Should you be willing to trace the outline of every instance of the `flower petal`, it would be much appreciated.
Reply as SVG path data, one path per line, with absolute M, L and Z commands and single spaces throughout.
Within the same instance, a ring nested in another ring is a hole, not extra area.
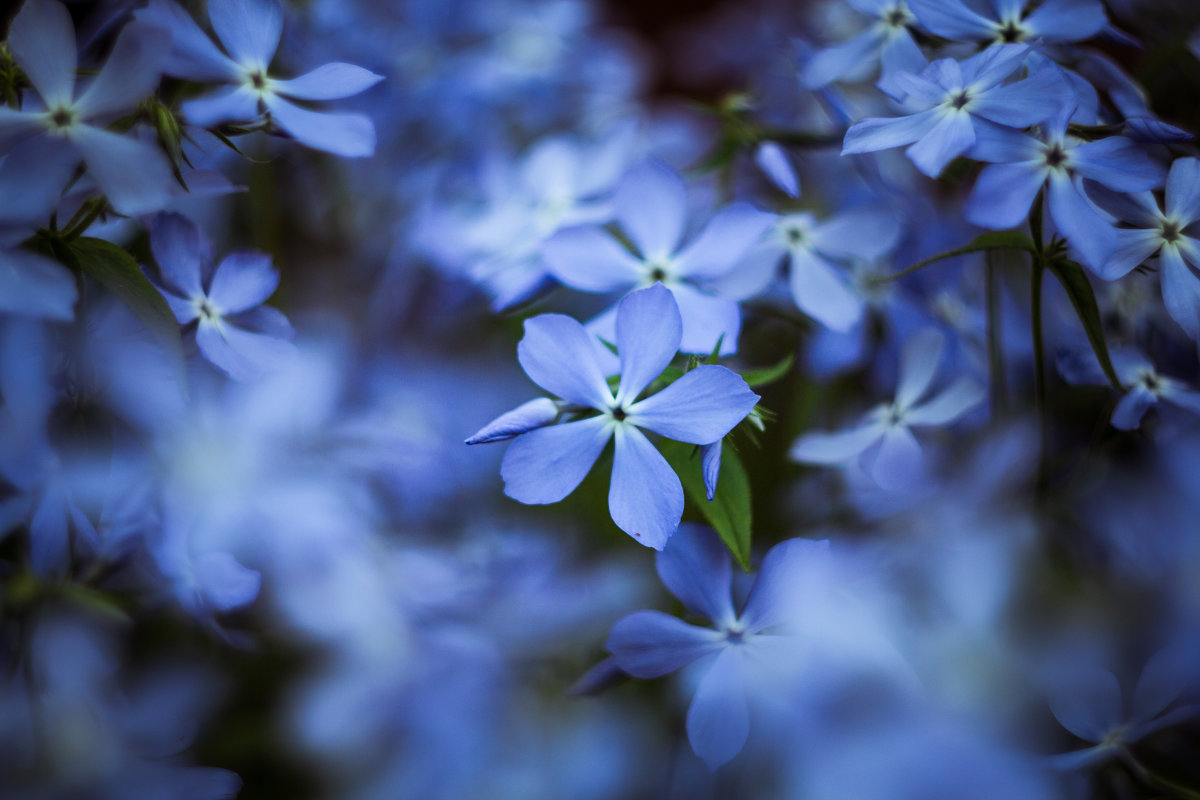
M 1116 229 L 1117 247 L 1100 268 L 1095 271 L 1098 276 L 1106 280 L 1115 280 L 1124 276 L 1145 262 L 1163 244 L 1159 230 L 1133 229 Z
M 709 527 L 685 522 L 656 559 L 657 572 L 664 585 L 690 610 L 710 620 L 718 627 L 727 627 L 736 620 L 731 600 L 731 568 L 729 551 Z
M 835 433 L 810 433 L 800 436 L 793 444 L 788 454 L 792 460 L 804 463 L 830 465 L 838 465 L 849 461 L 865 451 L 881 439 L 884 434 L 884 428 L 878 424 L 871 424 L 862 427 Z
M 1085 264 L 1093 270 L 1100 270 L 1117 248 L 1117 237 L 1116 230 L 1084 192 L 1080 177 L 1073 180 L 1061 172 L 1051 175 L 1049 195 L 1049 210 L 1055 225 L 1081 257 Z
M 883 43 L 884 34 L 873 26 L 865 31 L 842 43 L 821 50 L 813 54 L 801 71 L 801 83 L 805 88 L 814 89 L 824 87 L 861 67 Z
M 1200 219 L 1200 161 L 1191 157 L 1177 159 L 1172 163 L 1167 179 L 1165 195 L 1165 204 L 1167 217 L 1187 224 Z
M 185 297 L 190 298 L 205 294 L 204 277 L 212 258 L 210 241 L 190 219 L 178 213 L 163 213 L 155 216 L 150 227 L 150 245 L 161 274 L 170 287 Z
M 245 311 L 261 304 L 275 292 L 279 282 L 279 274 L 274 266 L 270 255 L 251 252 L 230 253 L 216 268 L 208 293 L 210 300 L 222 315 L 230 315 Z
M 906 150 L 906 154 L 923 174 L 935 178 L 939 176 L 949 162 L 968 151 L 975 144 L 975 135 L 970 115 L 962 110 L 948 113 L 944 112 L 942 116 L 930 131 Z
M 956 419 L 981 402 L 985 396 L 985 388 L 972 378 L 965 377 L 960 379 L 944 391 L 927 401 L 909 410 L 905 416 L 905 423 L 915 426 L 934 426 L 946 424 Z
M 525 320 L 524 335 L 518 346 L 518 360 L 530 379 L 547 391 L 573 403 L 606 411 L 612 401 L 611 392 L 597 362 L 592 336 L 574 319 L 560 314 L 544 314 Z
M 341 62 L 335 62 L 326 64 L 300 76 L 289 80 L 273 80 L 270 87 L 278 93 L 293 98 L 305 100 L 330 100 L 350 97 L 360 93 L 383 80 L 383 76 L 374 73 L 361 67 Z
M 71 129 L 70 137 L 82 154 L 89 173 L 115 209 L 120 213 L 130 215 L 146 214 L 162 209 L 174 194 L 175 184 L 170 166 L 162 152 L 155 146 L 131 136 L 123 136 L 89 125 L 79 124 Z
M 284 359 L 291 357 L 294 353 L 294 347 L 291 342 L 268 335 L 247 331 L 231 324 L 201 319 L 196 331 L 197 346 L 206 359 L 233 378 L 240 381 L 252 381 L 269 371 L 280 366 Z
M 208 0 L 208 13 L 214 30 L 228 52 L 238 64 L 245 68 L 265 69 L 270 63 L 279 43 L 283 21 L 283 9 L 276 0 Z
M 724 356 L 732 355 L 737 349 L 741 325 L 740 306 L 736 301 L 701 290 L 689 283 L 678 282 L 671 284 L 670 289 L 677 302 L 682 321 L 682 333 L 679 348 L 682 352 L 709 355 L 720 340 L 721 346 L 718 354 Z
M 701 446 L 701 468 L 705 486 L 707 500 L 711 503 L 714 498 L 719 479 L 722 450 L 722 441 L 712 443 Z
M 771 548 L 763 559 L 758 575 L 750 591 L 740 618 L 749 633 L 756 633 L 786 623 L 795 610 L 806 607 L 805 599 L 828 597 L 828 577 L 831 573 L 832 559 L 829 541 L 792 538 L 778 544 Z
M 682 485 L 665 459 L 638 429 L 628 424 L 620 424 L 615 431 L 615 448 L 614 463 L 609 495 L 609 511 L 616 525 L 642 544 L 657 550 L 662 550 L 670 536 L 676 531 L 683 513 L 684 501 Z
M 697 237 L 679 255 L 675 261 L 675 274 L 697 281 L 719 278 L 733 269 L 739 260 L 773 223 L 775 215 L 764 212 L 746 203 L 734 203 L 724 208 L 713 217 Z
M 979 226 L 997 230 L 1015 227 L 1024 221 L 1046 177 L 1044 165 L 1031 161 L 1012 163 L 992 164 L 982 170 L 967 200 L 965 216 L 968 221 Z
M 897 426 L 888 430 L 882 437 L 879 450 L 870 466 L 871 477 L 883 488 L 890 491 L 899 491 L 909 489 L 919 485 L 924 475 L 924 461 L 921 449 L 911 432 L 905 426 Z
M 74 317 L 73 308 L 78 295 L 75 278 L 71 272 L 57 263 L 34 253 L 18 250 L 7 250 L 0 248 L 0 312 L 68 321 Z
M 750 413 L 760 397 L 752 391 L 741 376 L 719 365 L 702 365 L 688 372 L 661 391 L 635 404 L 628 409 L 628 419 L 632 423 L 674 440 L 695 444 L 709 444 L 720 440 Z
M 273 95 L 268 95 L 264 100 L 274 122 L 294 139 L 311 148 L 350 158 L 372 156 L 375 150 L 376 138 L 374 126 L 370 118 L 362 114 L 348 113 L 318 112 L 302 108 Z
M 674 252 L 683 234 L 687 210 L 685 185 L 677 173 L 661 162 L 651 160 L 643 162 L 634 167 L 620 179 L 614 192 L 613 206 L 617 220 L 646 260 L 651 261 L 668 258 Z
M 649 384 L 662 373 L 678 351 L 682 329 L 682 322 L 678 306 L 672 293 L 659 282 L 652 286 L 629 294 L 618 304 L 616 320 L 616 341 L 621 368 L 621 376 L 616 398 L 617 405 L 631 404 Z
M 147 6 L 134 12 L 135 19 L 147 22 L 170 32 L 170 50 L 163 66 L 165 74 L 201 82 L 235 81 L 241 77 L 241 69 L 222 52 L 186 11 L 176 3 L 169 0 L 152 0 Z
M 927 328 L 911 336 L 905 341 L 900 361 L 898 384 L 895 397 L 897 405 L 904 409 L 909 409 L 925 394 L 931 383 L 940 361 L 946 338 L 935 328 Z
M 839 258 L 860 258 L 869 260 L 877 258 L 894 248 L 902 232 L 900 221 L 893 212 L 870 209 L 853 209 L 838 214 L 813 226 L 808 235 L 814 249 L 823 255 Z
M 501 464 L 501 475 L 505 483 L 505 492 L 509 497 L 526 504 L 548 504 L 560 501 L 572 492 L 586 476 L 611 436 L 611 420 L 601 416 L 570 423 L 534 429 L 517 437 L 508 447 Z
M 755 152 L 754 159 L 755 163 L 774 185 L 790 197 L 794 199 L 800 197 L 800 186 L 799 181 L 786 153 L 777 143 L 768 141 L 759 145 Z
M 716 631 L 690 625 L 676 618 L 658 611 L 644 610 L 626 616 L 614 625 L 605 646 L 622 670 L 637 678 L 655 678 L 669 673 L 723 647 L 723 636 Z
M 732 645 L 719 653 L 709 671 L 701 681 L 687 715 L 688 737 L 694 752 L 705 760 L 710 769 L 714 770 L 737 755 L 745 744 L 749 731 L 749 714 L 746 696 L 744 669 L 744 655 L 738 647 Z
M 935 108 L 912 115 L 898 118 L 872 118 L 861 120 L 850 127 L 846 134 L 843 145 L 842 155 L 865 153 L 909 145 L 930 133 L 941 122 L 942 112 Z
M 148 24 L 135 22 L 127 25 L 122 29 L 112 51 L 99 74 L 75 104 L 75 110 L 84 120 L 131 110 L 143 99 L 153 92 L 159 83 L 162 64 L 166 56 L 170 41 L 162 30 Z
M 558 405 L 548 398 L 535 398 L 503 414 L 490 422 L 464 442 L 468 445 L 508 440 L 534 429 L 553 423 L 559 415 Z
M 1061 725 L 1076 736 L 1088 742 L 1100 742 L 1111 729 L 1121 721 L 1121 692 L 1116 678 L 1109 670 L 1094 668 L 1072 668 L 1052 690 L 1048 698 L 1050 709 Z
M 217 551 L 202 554 L 195 559 L 194 567 L 196 578 L 205 601 L 208 606 L 218 612 L 226 612 L 250 603 L 257 597 L 261 583 L 260 573 L 241 564 L 230 554 Z
M 12 54 L 48 108 L 71 105 L 77 60 L 74 24 L 65 6 L 56 0 L 27 0 L 13 19 L 8 31 L 7 44 Z
M 789 283 L 793 298 L 799 308 L 832 330 L 846 332 L 855 326 L 862 317 L 865 305 L 863 299 L 853 292 L 839 275 L 834 265 L 809 250 L 796 250 L 791 253 Z
M 248 86 L 240 85 L 185 102 L 180 106 L 184 117 L 190 124 L 209 129 L 226 122 L 247 122 L 257 119 L 260 115 L 258 94 Z
M 631 254 L 612 236 L 601 228 L 594 226 L 578 226 L 558 231 L 543 243 L 541 251 L 544 263 L 553 276 L 567 286 L 586 292 L 608 292 L 627 289 L 637 284 L 645 274 L 642 262 Z

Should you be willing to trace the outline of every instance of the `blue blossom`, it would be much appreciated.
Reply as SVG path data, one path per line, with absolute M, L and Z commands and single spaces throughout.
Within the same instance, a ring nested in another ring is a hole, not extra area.
M 1063 109 L 1041 127 L 1041 139 L 1019 133 L 1011 136 L 980 138 L 968 156 L 990 163 L 981 173 L 967 201 L 965 216 L 969 222 L 991 229 L 1014 228 L 1024 220 L 1043 186 L 1048 184 L 1047 202 L 1053 223 L 1092 270 L 1101 270 L 1117 246 L 1117 235 L 1110 219 L 1086 193 L 1083 181 L 1089 179 L 1117 192 L 1144 192 L 1159 185 L 1164 171 L 1130 139 L 1115 136 L 1088 142 L 1067 134 L 1072 108 Z
M 158 265 L 158 272 L 152 278 L 180 324 L 192 330 L 199 350 L 210 362 L 235 379 L 251 380 L 292 353 L 290 322 L 276 309 L 261 305 L 277 288 L 279 277 L 268 255 L 257 253 L 232 253 L 214 267 L 210 243 L 196 226 L 185 217 L 175 213 L 156 216 L 151 229 L 151 247 Z
M 754 162 L 773 184 L 788 196 L 794 199 L 800 197 L 800 185 L 799 180 L 786 152 L 778 143 L 770 141 L 764 141 L 756 149 L 754 155 Z
M 1038 4 L 1031 4 L 1021 0 L 990 0 L 986 3 L 967 3 L 962 0 L 909 0 L 909 6 L 922 25 L 937 35 L 954 41 L 1007 44 L 1039 40 L 1048 44 L 1082 41 L 1100 33 L 1108 24 L 1103 5 L 1097 0 L 1051 0 Z
M 81 159 L 115 210 L 124 214 L 145 214 L 162 208 L 173 192 L 174 182 L 168 160 L 158 148 L 134 136 L 125 136 L 105 129 L 102 125 L 133 110 L 158 84 L 165 45 L 162 31 L 148 24 L 133 23 L 122 29 L 109 57 L 96 77 L 80 92 L 76 86 L 76 44 L 73 24 L 66 8 L 56 0 L 27 0 L 10 25 L 8 44 L 10 52 L 29 78 L 42 104 L 19 111 L 0 106 L 0 153 L 27 139 L 37 136 L 43 174 L 30 184 L 37 196 L 45 190 L 60 191 Z M 33 155 L 27 151 L 18 156 L 23 159 Z
M 780 669 L 779 656 L 786 654 L 787 638 L 775 629 L 787 624 L 791 610 L 791 593 L 801 584 L 821 574 L 829 560 L 828 541 L 791 539 L 773 547 L 764 557 L 761 569 L 739 613 L 731 600 L 731 565 L 728 551 L 711 530 L 697 525 L 684 525 L 664 550 L 656 556 L 656 567 L 663 584 L 691 611 L 708 619 L 712 628 L 698 627 L 658 611 L 647 610 L 634 613 L 615 623 L 606 645 L 620 669 L 638 678 L 660 677 L 707 656 L 709 663 L 687 714 L 687 732 L 694 751 L 714 769 L 737 755 L 747 739 L 750 727 L 747 695 L 770 669 Z
M 964 154 L 975 144 L 979 127 L 991 126 L 994 136 L 1004 137 L 1004 128 L 1025 128 L 1044 121 L 1074 96 L 1052 68 L 1037 70 L 1029 78 L 1006 84 L 1005 80 L 1024 64 L 1029 48 L 1023 45 L 1006 45 L 987 49 L 961 62 L 949 58 L 936 60 L 919 73 L 896 72 L 892 82 L 904 96 L 908 116 L 896 118 L 872 118 L 857 122 L 847 131 L 842 154 L 862 153 L 909 145 L 906 154 L 922 173 L 936 178 L 951 160 Z
M 872 18 L 870 27 L 845 42 L 818 51 L 811 56 L 801 69 L 801 83 L 807 88 L 816 89 L 845 78 L 865 72 L 877 61 L 881 63 L 884 81 L 897 70 L 919 71 L 926 62 L 909 29 L 916 21 L 905 0 L 846 0 L 854 9 Z
M 637 251 L 633 254 L 600 226 L 583 226 L 564 229 L 547 240 L 541 253 L 551 274 L 567 286 L 587 292 L 626 291 L 660 282 L 673 293 L 683 319 L 682 351 L 692 353 L 710 353 L 720 339 L 722 355 L 736 352 L 741 316 L 737 301 L 713 292 L 709 286 L 736 268 L 739 259 L 770 224 L 771 216 L 743 202 L 724 207 L 689 244 L 681 248 L 687 217 L 687 191 L 680 176 L 661 162 L 647 161 L 633 168 L 618 181 L 612 202 L 615 217 Z M 608 312 L 589 326 L 599 335 L 611 339 L 614 313 Z
M 1159 374 L 1150 361 L 1138 351 L 1128 348 L 1113 348 L 1109 354 L 1117 376 L 1126 390 L 1112 412 L 1111 425 L 1122 430 L 1136 430 L 1148 410 L 1163 401 L 1195 414 L 1200 414 L 1200 393 L 1175 379 Z M 1060 372 L 1067 381 L 1074 384 L 1108 385 L 1108 381 L 1091 351 L 1066 350 L 1059 354 L 1058 365 Z
M 683 511 L 683 489 L 676 474 L 641 431 L 642 427 L 670 439 L 701 445 L 717 442 L 748 414 L 759 399 L 738 375 L 718 365 L 704 365 L 690 371 L 660 392 L 639 400 L 639 396 L 665 369 L 678 351 L 683 324 L 672 294 L 658 283 L 629 295 L 618 305 L 616 326 L 621 375 L 615 394 L 607 385 L 597 352 L 600 344 L 574 318 L 550 313 L 529 319 L 517 352 L 521 365 L 535 383 L 583 411 L 595 410 L 601 413 L 562 424 L 534 428 L 518 435 L 506 452 L 501 468 L 507 495 L 526 504 L 546 504 L 560 501 L 579 485 L 611 438 L 616 442 L 608 508 L 616 525 L 645 545 L 660 550 L 677 527 Z
M 962 377 L 942 392 L 922 402 L 933 382 L 945 342 L 942 334 L 935 329 L 928 329 L 909 338 L 904 345 L 895 400 L 872 409 L 857 427 L 838 433 L 810 433 L 802 435 L 792 446 L 789 457 L 803 463 L 834 465 L 846 464 L 858 460 L 875 481 L 884 489 L 899 490 L 918 484 L 926 471 L 924 453 L 911 431 L 912 427 L 940 426 L 950 424 L 984 400 L 984 388 L 971 377 Z
M 356 95 L 380 81 L 383 77 L 357 66 L 339 62 L 328 63 L 298 77 L 284 80 L 270 77 L 267 72 L 279 44 L 283 22 L 283 7 L 275 0 L 211 0 L 207 5 L 211 24 L 225 51 L 220 50 L 183 9 L 170 0 L 155 0 L 135 15 L 170 30 L 171 50 L 163 69 L 168 75 L 203 82 L 220 82 L 230 85 L 222 91 L 183 103 L 183 113 L 189 122 L 205 128 L 229 122 L 251 123 L 264 114 L 282 131 L 308 147 L 347 157 L 370 156 L 375 150 L 375 131 L 370 119 L 363 114 L 319 112 L 303 108 L 289 100 L 318 101 L 341 99 Z
M 1200 269 L 1200 241 L 1186 233 L 1200 218 L 1200 161 L 1194 158 L 1180 158 L 1172 164 L 1166 180 L 1165 210 L 1161 209 L 1153 194 L 1148 192 L 1125 195 L 1101 195 L 1096 198 L 1103 204 L 1106 199 L 1119 218 L 1131 223 L 1131 227 L 1118 229 L 1116 248 L 1096 273 L 1104 279 L 1113 280 L 1124 276 L 1157 253 L 1161 276 L 1161 287 L 1164 304 L 1171 316 L 1193 340 L 1200 340 L 1200 279 L 1194 270 Z

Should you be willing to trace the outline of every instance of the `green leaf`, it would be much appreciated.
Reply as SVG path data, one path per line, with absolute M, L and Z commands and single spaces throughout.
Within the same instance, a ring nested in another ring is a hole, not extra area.
M 1108 380 L 1117 391 L 1125 391 L 1112 364 L 1104 335 L 1100 313 L 1093 289 L 1082 267 L 1073 261 L 1061 259 L 1050 259 L 1047 266 L 1065 289 L 1075 309 L 1094 352 Z
M 1024 250 L 1032 253 L 1036 251 L 1035 243 L 1029 236 L 1018 231 L 990 231 L 979 235 L 967 245 L 940 253 L 918 262 L 902 270 L 879 278 L 883 282 L 894 280 L 908 275 L 939 261 L 959 256 L 978 252 L 1008 249 Z
M 76 240 L 69 245 L 69 255 L 78 268 L 110 291 L 131 309 L 157 342 L 165 349 L 177 368 L 179 376 L 184 374 L 184 362 L 178 323 L 164 299 L 144 275 L 131 255 L 123 249 L 105 240 L 84 237 Z
M 713 500 L 708 501 L 701 468 L 700 450 L 698 446 L 662 439 L 659 449 L 679 476 L 688 498 L 720 536 L 743 569 L 749 572 L 752 523 L 750 482 L 740 459 L 730 446 L 723 447 L 717 488 Z
M 770 384 L 784 377 L 790 370 L 794 362 L 794 354 L 788 354 L 775 365 L 767 368 L 746 371 L 740 374 L 748 385 L 754 388 Z

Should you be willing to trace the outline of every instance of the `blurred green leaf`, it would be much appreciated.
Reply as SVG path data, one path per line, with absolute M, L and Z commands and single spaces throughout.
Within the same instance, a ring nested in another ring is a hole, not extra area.
M 1102 322 L 1097 302 L 1092 288 L 1082 267 L 1077 263 L 1064 258 L 1056 258 L 1048 261 L 1048 267 L 1065 289 L 1075 309 L 1094 352 L 1107 378 L 1116 390 L 1123 392 L 1124 390 L 1112 364 L 1104 335 Z
M 700 450 L 698 446 L 663 439 L 660 443 L 660 450 L 679 476 L 687 496 L 729 548 L 743 570 L 749 572 L 752 529 L 752 514 L 750 484 L 747 474 L 737 454 L 728 446 L 723 447 L 717 488 L 713 500 L 708 502 L 701 466 Z
M 773 366 L 756 370 L 750 370 L 740 374 L 748 385 L 754 388 L 770 384 L 787 375 L 794 362 L 794 354 L 789 354 Z

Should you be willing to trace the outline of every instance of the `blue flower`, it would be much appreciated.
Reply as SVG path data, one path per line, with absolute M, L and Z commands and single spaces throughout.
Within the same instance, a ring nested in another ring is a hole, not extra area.
M 714 769 L 740 753 L 749 733 L 748 691 L 756 686 L 756 671 L 779 669 L 780 647 L 787 639 L 772 630 L 787 623 L 796 586 L 819 574 L 829 561 L 828 542 L 792 539 L 775 546 L 766 554 L 758 576 L 739 614 L 731 601 L 731 569 L 728 551 L 709 528 L 686 524 L 656 558 L 657 571 L 665 586 L 691 611 L 711 621 L 712 628 L 697 627 L 658 611 L 646 610 L 633 613 L 614 624 L 606 645 L 618 668 L 638 678 L 660 677 L 709 656 L 710 666 L 700 683 L 687 715 L 687 731 L 693 750 Z
M 861 458 L 868 473 L 883 488 L 893 490 L 908 488 L 917 484 L 926 471 L 924 453 L 911 431 L 912 427 L 939 426 L 952 423 L 984 399 L 984 388 L 971 378 L 963 377 L 935 397 L 921 402 L 931 386 L 944 346 L 944 336 L 935 329 L 928 329 L 909 338 L 904 347 L 895 399 L 872 410 L 856 428 L 838 433 L 811 433 L 803 435 L 793 444 L 790 454 L 792 459 L 805 463 L 833 465 L 848 463 Z
M 734 203 L 721 210 L 688 246 L 680 248 L 687 216 L 686 188 L 680 176 L 664 164 L 650 160 L 633 168 L 618 182 L 612 202 L 614 215 L 638 252 L 632 253 L 599 226 L 580 226 L 560 231 L 545 242 L 542 253 L 550 273 L 567 286 L 588 292 L 624 291 L 661 282 L 675 296 L 683 322 L 681 347 L 684 352 L 709 353 L 721 339 L 721 354 L 735 353 L 741 322 L 739 306 L 734 300 L 711 292 L 709 284 L 733 271 L 741 257 L 768 227 L 772 216 L 744 203 Z M 600 336 L 611 339 L 612 311 L 594 321 L 590 327 Z
M 306 146 L 346 157 L 372 156 L 375 146 L 375 130 L 369 118 L 360 114 L 317 112 L 296 105 L 288 99 L 307 101 L 335 100 L 357 95 L 383 78 L 358 66 L 337 62 L 326 64 L 294 79 L 280 80 L 268 76 L 268 69 L 278 47 L 283 23 L 283 8 L 274 0 L 211 0 L 207 4 L 210 22 L 226 52 L 222 52 L 182 8 L 169 0 L 154 0 L 136 15 L 171 31 L 171 51 L 163 69 L 167 74 L 184 79 L 227 83 L 228 89 L 183 104 L 183 113 L 190 123 L 207 128 L 228 122 L 252 122 L 265 113 L 277 127 Z
M 181 325 L 194 326 L 195 341 L 200 351 L 210 362 L 235 379 L 251 380 L 292 353 L 290 322 L 276 309 L 260 305 L 277 289 L 279 277 L 268 255 L 257 253 L 232 253 L 214 268 L 210 243 L 196 226 L 185 217 L 175 213 L 158 215 L 152 224 L 150 243 L 160 271 L 151 277 Z
M 529 428 L 512 441 L 500 467 L 507 495 L 525 504 L 547 504 L 561 501 L 579 485 L 611 438 L 616 442 L 609 496 L 609 510 L 616 525 L 645 545 L 660 550 L 677 527 L 683 511 L 683 491 L 679 479 L 640 429 L 644 428 L 670 439 L 701 445 L 717 442 L 750 412 L 758 399 L 741 377 L 719 365 L 704 365 L 690 371 L 661 391 L 639 401 L 638 396 L 664 371 L 678 351 L 682 329 L 680 313 L 671 293 L 659 283 L 628 295 L 617 307 L 616 329 L 621 375 L 615 395 L 606 381 L 598 354 L 599 342 L 573 318 L 552 313 L 528 319 L 517 353 L 522 366 L 533 382 L 583 411 L 595 410 L 601 413 L 562 424 Z M 481 430 L 472 440 L 486 441 L 514 411 Z
M 977 130 L 984 126 L 994 128 L 993 135 L 1003 137 L 1005 128 L 1025 128 L 1043 121 L 1074 97 L 1070 89 L 1053 68 L 1037 70 L 1029 78 L 1005 85 L 1004 81 L 1024 64 L 1029 48 L 1023 45 L 1008 45 L 990 48 L 961 62 L 948 58 L 933 62 L 920 73 L 896 72 L 892 82 L 906 97 L 905 104 L 911 115 L 898 118 L 873 118 L 856 122 L 846 134 L 842 155 L 869 152 L 911 144 L 905 152 L 921 172 L 935 179 L 950 161 L 966 152 L 975 144 Z
M 1138 351 L 1127 348 L 1113 348 L 1110 353 L 1111 362 L 1118 377 L 1127 390 L 1112 412 L 1111 424 L 1119 430 L 1136 430 L 1146 412 L 1161 400 L 1195 414 L 1200 414 L 1200 393 L 1185 386 L 1182 382 L 1159 374 L 1149 360 Z M 1059 354 L 1058 367 L 1065 380 L 1073 384 L 1108 385 L 1108 380 L 1091 352 L 1068 350 Z
M 46 173 L 31 185 L 39 195 L 45 190 L 60 191 L 82 158 L 91 176 L 117 212 L 132 215 L 152 212 L 163 207 L 175 189 L 170 166 L 162 152 L 146 141 L 105 130 L 103 125 L 130 111 L 157 86 L 165 50 L 162 31 L 148 24 L 133 23 L 123 28 L 106 63 L 82 92 L 76 92 L 76 48 L 74 28 L 68 10 L 55 0 L 28 0 L 10 24 L 8 46 L 42 101 L 42 107 L 23 111 L 0 106 L 0 153 L 36 136 L 40 149 L 35 154 Z M 33 157 L 27 150 L 19 155 L 23 159 Z
M 1163 170 L 1132 141 L 1120 136 L 1085 142 L 1066 133 L 1073 108 L 1067 106 L 1041 127 L 1041 140 L 1024 134 L 1010 134 L 1003 137 L 981 137 L 968 156 L 991 164 L 982 171 L 968 199 L 965 217 L 974 224 L 993 229 L 1013 228 L 1023 222 L 1040 190 L 1048 183 L 1048 209 L 1055 225 L 1091 269 L 1100 271 L 1117 247 L 1117 234 L 1110 221 L 1087 194 L 1082 183 L 1086 178 L 1118 192 L 1144 192 L 1160 184 Z
M 922 68 L 926 61 L 908 29 L 916 21 L 904 0 L 846 0 L 858 11 L 873 18 L 871 25 L 863 32 L 845 42 L 820 50 L 811 56 L 800 72 L 801 83 L 807 88 L 816 89 L 860 72 L 864 72 L 877 60 L 881 63 L 884 80 L 897 70 L 916 71 Z
M 1100 33 L 1108 23 L 1103 6 L 1098 0 L 1051 0 L 1038 4 L 1030 4 L 1023 0 L 988 0 L 993 13 L 989 15 L 974 10 L 984 4 L 974 3 L 969 5 L 961 0 L 909 0 L 909 6 L 922 25 L 935 34 L 954 41 L 1009 44 L 1037 40 L 1050 44 L 1081 41 Z

